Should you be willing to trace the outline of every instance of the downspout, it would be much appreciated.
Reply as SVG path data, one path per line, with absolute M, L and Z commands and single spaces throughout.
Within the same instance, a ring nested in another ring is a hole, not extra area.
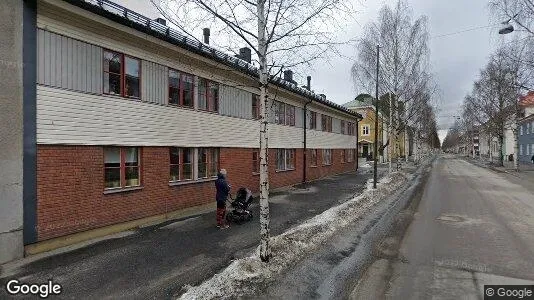
M 356 125 L 355 123 L 356 129 L 355 127 L 356 135 L 356 147 L 355 151 L 356 159 L 355 157 L 356 163 L 356 171 L 358 170 L 359 166 L 359 155 L 358 151 L 359 149 L 358 145 L 359 135 L 359 122 L 360 120 L 357 116 L 356 118 Z
M 307 180 L 307 105 L 314 101 L 311 98 L 309 101 L 305 103 L 303 111 L 303 125 L 304 131 L 303 140 L 303 178 L 302 182 L 305 183 Z M 307 76 L 307 87 L 308 91 L 311 91 L 311 76 Z
M 303 154 L 303 181 L 301 182 L 305 183 L 307 180 L 307 105 L 314 101 L 311 98 L 309 101 L 305 103 L 303 112 L 304 120 L 304 133 Z

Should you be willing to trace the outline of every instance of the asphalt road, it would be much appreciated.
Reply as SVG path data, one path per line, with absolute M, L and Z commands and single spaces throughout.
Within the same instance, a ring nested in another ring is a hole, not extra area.
M 406 232 L 399 240 L 395 256 L 379 255 L 377 260 L 368 268 L 351 295 L 353 299 L 447 299 L 483 299 L 483 285 L 488 284 L 534 284 L 534 195 L 528 186 L 519 184 L 506 176 L 452 157 L 442 157 L 436 161 L 421 198 L 420 203 Z
M 25 265 L 8 277 L 0 278 L 0 299 L 6 299 L 5 283 L 10 279 L 18 279 L 26 283 L 43 283 L 50 279 L 62 285 L 63 293 L 57 299 L 167 299 L 180 294 L 183 285 L 197 285 L 228 265 L 234 258 L 246 255 L 259 244 L 259 223 L 257 218 L 250 223 L 232 226 L 229 230 L 220 231 L 215 226 L 215 212 L 184 220 L 177 220 L 156 226 L 142 229 L 124 237 L 105 241 L 74 251 L 50 257 Z M 352 173 L 322 179 L 303 187 L 293 188 L 285 191 L 270 193 L 271 227 L 272 234 L 277 234 L 350 198 L 362 191 L 372 174 L 358 174 Z M 254 205 L 253 209 L 258 217 L 258 206 Z

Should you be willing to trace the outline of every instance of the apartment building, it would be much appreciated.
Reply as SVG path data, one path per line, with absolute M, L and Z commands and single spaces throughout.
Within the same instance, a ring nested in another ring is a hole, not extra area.
M 218 169 L 225 168 L 233 187 L 245 186 L 257 193 L 259 186 L 259 88 L 255 78 L 257 71 L 250 61 L 250 50 L 243 48 L 238 59 L 202 43 L 185 37 L 165 25 L 164 19 L 152 20 L 109 1 L 53 0 L 37 0 L 35 9 L 29 9 L 28 14 L 33 13 L 33 27 L 26 27 L 25 43 L 33 39 L 35 60 L 34 69 L 26 69 L 35 77 L 35 144 L 24 145 L 29 158 L 33 152 L 35 180 L 24 187 L 32 197 L 24 197 L 24 211 L 23 224 L 25 245 L 110 225 L 147 218 L 214 202 L 214 180 Z M 297 85 L 288 70 L 282 78 L 273 78 L 270 88 L 269 163 L 270 188 L 282 187 L 327 176 L 357 170 L 357 122 L 362 116 L 309 91 Z M 23 101 L 32 103 L 32 96 L 25 95 Z M 29 159 L 27 175 L 32 173 Z

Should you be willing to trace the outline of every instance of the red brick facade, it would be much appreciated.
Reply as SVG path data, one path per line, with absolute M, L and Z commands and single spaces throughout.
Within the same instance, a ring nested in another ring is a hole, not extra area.
M 103 146 L 80 146 L 38 145 L 37 180 L 37 195 L 38 199 L 37 228 L 39 241 L 96 228 L 165 213 L 214 201 L 215 190 L 213 181 L 191 183 L 177 186 L 169 186 L 169 152 L 167 147 L 142 147 L 141 161 L 142 169 L 142 183 L 143 189 L 110 194 L 104 194 L 103 158 Z M 229 180 L 234 189 L 243 186 L 250 188 L 254 193 L 259 191 L 259 175 L 252 175 L 252 149 L 236 148 L 220 148 L 220 167 L 227 169 Z M 303 150 L 298 148 L 295 154 L 295 170 L 279 172 L 275 171 L 276 150 L 271 149 L 269 154 L 270 160 L 270 187 L 275 188 L 292 185 L 301 182 L 303 177 Z M 318 167 L 307 167 L 307 179 L 311 180 L 330 175 L 355 170 L 356 162 L 341 163 L 341 150 L 332 150 L 332 166 L 322 166 L 322 151 L 318 150 Z

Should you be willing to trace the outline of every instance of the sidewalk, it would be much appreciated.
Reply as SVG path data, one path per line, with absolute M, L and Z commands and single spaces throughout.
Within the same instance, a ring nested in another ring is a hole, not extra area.
M 251 222 L 240 225 L 233 225 L 230 229 L 222 231 L 215 227 L 215 213 L 209 213 L 190 218 L 170 221 L 157 225 L 140 229 L 128 235 L 100 242 L 87 247 L 32 262 L 10 272 L 8 276 L 4 275 L 10 265 L 1 265 L 0 286 L 0 299 L 8 298 L 4 285 L 11 279 L 19 279 L 25 283 L 43 283 L 50 279 L 54 282 L 62 285 L 62 294 L 55 299 L 97 299 L 104 298 L 153 299 L 170 298 L 179 293 L 184 285 L 197 285 L 231 263 L 232 260 L 246 255 L 259 245 L 259 225 L 258 221 L 259 209 L 257 203 L 252 207 L 255 219 Z M 332 207 L 344 202 L 362 192 L 372 174 L 350 173 L 330 177 L 307 184 L 271 193 L 270 198 L 271 224 L 271 234 L 276 235 Z M 378 173 L 382 176 L 386 171 L 382 167 Z
M 519 173 L 514 169 L 513 162 L 505 161 L 503 166 L 495 166 L 496 162 L 494 159 L 493 163 L 484 158 L 480 159 L 474 159 L 471 157 L 463 157 L 464 159 L 473 164 L 481 167 L 488 168 L 497 172 L 506 174 L 508 176 L 517 178 L 524 185 L 528 188 L 534 190 L 534 164 L 530 164 L 520 163 L 519 168 Z

